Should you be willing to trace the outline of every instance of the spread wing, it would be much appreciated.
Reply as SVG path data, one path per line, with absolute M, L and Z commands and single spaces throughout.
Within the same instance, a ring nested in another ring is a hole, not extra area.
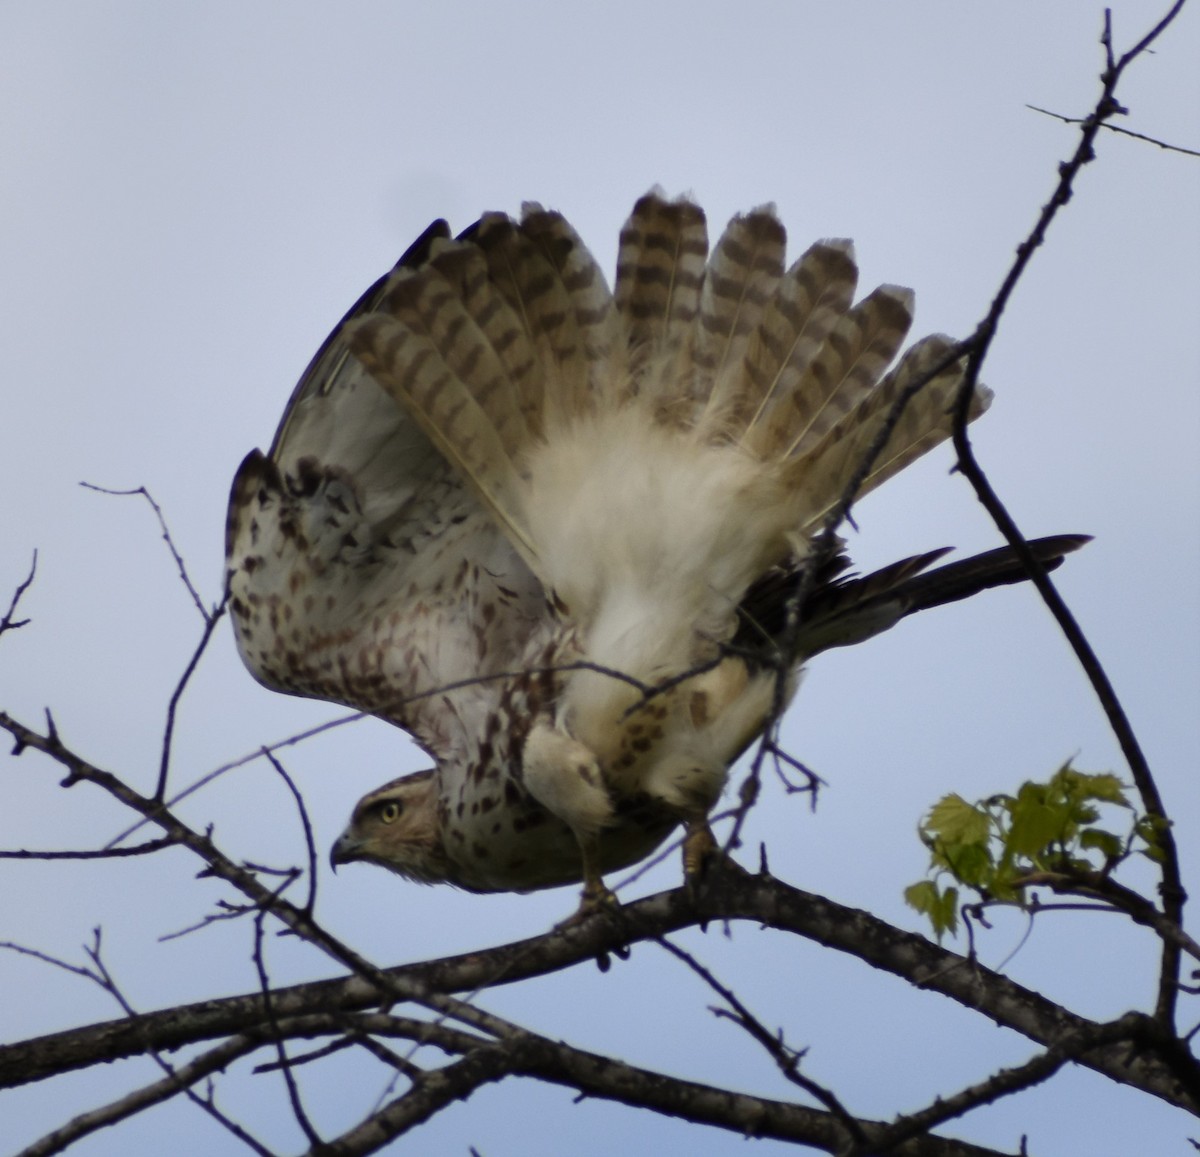
M 550 622 L 542 586 L 456 471 L 408 415 L 353 358 L 342 335 L 347 323 L 374 310 L 385 291 L 387 276 L 366 292 L 316 354 L 294 392 L 269 452 L 252 451 L 233 480 L 226 539 L 231 610 L 239 652 L 256 679 L 273 689 L 343 703 L 387 719 L 411 732 L 422 746 L 442 760 L 484 735 L 483 719 L 495 710 L 504 682 L 486 676 L 519 668 L 531 637 Z M 396 268 L 422 264 L 434 242 L 450 233 L 439 220 L 401 258 Z

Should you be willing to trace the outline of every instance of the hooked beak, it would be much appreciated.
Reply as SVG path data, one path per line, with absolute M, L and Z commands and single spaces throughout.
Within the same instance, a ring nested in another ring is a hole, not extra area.
M 349 831 L 344 831 L 335 842 L 330 853 L 330 861 L 331 869 L 336 873 L 338 866 L 359 859 L 361 849 L 359 841 L 351 835 Z

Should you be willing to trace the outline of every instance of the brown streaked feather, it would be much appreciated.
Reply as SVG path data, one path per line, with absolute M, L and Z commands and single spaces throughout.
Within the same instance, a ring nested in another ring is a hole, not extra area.
M 789 394 L 777 394 L 763 419 L 764 436 L 774 455 L 798 458 L 841 418 L 855 409 L 873 390 L 902 343 L 911 321 L 912 292 L 882 285 L 839 318 Z
M 767 416 L 777 404 L 800 390 L 808 370 L 834 326 L 850 306 L 858 279 L 851 242 L 835 240 L 817 243 L 796 261 L 778 283 L 776 291 L 747 347 L 741 399 L 731 412 L 730 421 L 734 430 L 742 430 L 741 445 L 762 457 L 771 456 L 775 448 Z M 802 412 L 819 408 L 819 398 L 805 398 L 795 407 Z
M 793 407 L 799 419 L 788 452 L 789 456 L 800 457 L 842 418 L 862 402 L 872 391 L 899 350 L 912 323 L 913 295 L 911 290 L 893 286 L 880 286 L 853 307 L 838 323 L 828 337 L 820 355 L 809 368 L 793 396 Z
M 516 345 L 522 358 L 535 362 L 539 385 L 526 391 L 522 399 L 531 432 L 540 433 L 546 428 L 547 411 L 555 412 L 562 403 L 563 387 L 569 395 L 578 391 L 573 377 L 581 372 L 580 344 L 569 301 L 560 279 L 544 253 L 504 214 L 486 213 L 471 239 L 485 257 L 490 281 L 490 292 L 506 305 L 522 340 Z M 552 377 L 553 388 L 546 387 Z M 515 333 L 507 339 L 515 341 Z
M 536 554 L 523 526 L 518 522 L 520 479 L 509 448 L 493 420 L 475 395 L 476 390 L 485 401 L 493 398 L 507 381 L 502 363 L 443 278 L 428 268 L 417 274 L 397 279 L 386 297 L 387 314 L 378 312 L 350 323 L 345 330 L 350 348 L 374 379 L 401 405 L 469 485 L 531 567 L 536 566 Z M 505 417 L 516 418 L 510 406 Z
M 700 305 L 708 245 L 705 215 L 697 205 L 686 200 L 668 201 L 656 192 L 640 198 L 620 236 L 614 296 L 617 310 L 625 322 L 629 346 L 637 366 L 650 357 L 685 346 Z
M 556 273 L 566 295 L 577 336 L 572 346 L 572 356 L 582 362 L 582 372 L 574 365 L 564 376 L 563 387 L 567 395 L 562 408 L 572 414 L 581 414 L 593 408 L 598 396 L 614 380 L 624 380 L 626 351 L 619 343 L 619 328 L 613 298 L 604 275 L 589 251 L 561 213 L 546 210 L 529 202 L 522 209 L 521 231 L 537 246 Z
M 805 527 L 814 528 L 842 496 L 900 399 L 913 384 L 953 347 L 951 340 L 934 334 L 908 349 L 897 366 L 862 402 L 835 424 L 809 453 L 788 463 L 784 478 L 805 493 Z M 962 365 L 956 362 L 936 376 L 909 398 L 887 440 L 858 487 L 856 499 L 862 497 L 950 436 L 952 425 L 951 409 L 962 375 Z M 971 419 L 982 413 L 990 402 L 990 392 L 981 386 L 977 391 Z
M 445 277 L 450 292 L 460 300 L 461 312 L 455 311 L 456 333 L 447 335 L 451 364 L 498 433 L 514 465 L 531 439 L 542 435 L 542 421 L 547 392 L 546 365 L 524 327 L 525 317 L 506 305 L 492 277 L 493 271 L 486 254 L 475 244 L 456 243 L 436 252 L 429 265 Z M 489 233 L 486 216 L 480 225 L 478 237 Z M 475 349 L 473 343 L 481 339 L 485 349 Z
M 693 362 L 701 393 L 708 388 L 706 415 L 715 415 L 719 421 L 744 391 L 746 350 L 783 273 L 786 232 L 769 205 L 732 219 L 708 258 L 693 344 Z
M 423 318 L 453 373 L 465 384 L 470 394 L 491 423 L 511 460 L 515 461 L 523 447 L 538 433 L 545 386 L 542 362 L 525 338 L 518 316 L 499 301 L 483 254 L 474 246 L 455 242 L 436 247 L 426 269 L 419 276 L 428 279 L 424 296 L 439 305 L 438 313 Z M 389 309 L 392 299 L 389 294 L 382 307 Z M 436 283 L 439 275 L 445 284 Z

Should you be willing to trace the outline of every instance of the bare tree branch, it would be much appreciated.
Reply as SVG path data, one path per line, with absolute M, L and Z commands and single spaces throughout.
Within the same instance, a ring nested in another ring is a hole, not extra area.
M 624 905 L 618 921 L 599 915 L 576 926 L 484 951 L 386 970 L 386 985 L 378 985 L 360 975 L 277 990 L 272 1001 L 279 1020 L 326 1010 L 356 1012 L 390 1000 L 394 991 L 412 991 L 424 997 L 515 983 L 595 959 L 598 955 L 714 920 L 745 920 L 794 934 L 852 955 L 878 969 L 945 996 L 1048 1048 L 1068 1033 L 1087 1032 L 1092 1023 L 978 963 L 870 915 L 766 877 L 721 870 L 693 897 L 685 887 Z M 104 1061 L 140 1054 L 148 1045 L 167 1050 L 267 1023 L 260 993 L 172 1008 L 126 1021 L 109 1022 L 0 1047 L 0 1088 L 11 1087 Z M 1172 1052 L 1168 1037 L 1158 1036 L 1134 1049 L 1116 1045 L 1098 1046 L 1077 1059 L 1080 1064 L 1192 1112 L 1200 1114 L 1200 1063 Z

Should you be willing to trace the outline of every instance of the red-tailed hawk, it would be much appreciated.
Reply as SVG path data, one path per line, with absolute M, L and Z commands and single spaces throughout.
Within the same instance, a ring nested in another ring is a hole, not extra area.
M 290 401 L 269 454 L 250 453 L 234 481 L 227 534 L 233 617 L 240 654 L 259 681 L 282 691 L 347 703 L 410 731 L 435 764 L 364 796 L 333 852 L 333 861 L 370 860 L 411 878 L 482 891 L 527 891 L 583 879 L 586 903 L 607 897 L 601 874 L 641 860 L 682 823 L 687 867 L 694 872 L 711 844 L 706 820 L 734 761 L 765 727 L 776 691 L 787 604 L 819 530 L 901 392 L 952 344 L 935 335 L 913 345 L 888 372 L 911 323 L 911 292 L 884 285 L 853 305 L 857 272 L 848 241 L 821 241 L 785 268 L 785 231 L 769 206 L 733 219 L 710 254 L 701 209 L 652 194 L 639 201 L 621 235 L 614 291 L 563 216 L 527 204 L 519 221 L 490 213 L 455 240 L 440 220 L 362 297 L 312 360 Z M 782 668 L 793 673 L 815 652 L 878 634 L 909 612 L 1025 576 L 1006 550 L 922 574 L 938 551 L 857 580 L 843 577 L 844 558 L 826 565 L 802 611 L 802 628 Z M 862 485 L 865 493 L 947 437 L 960 369 L 946 369 L 910 401 Z M 1065 536 L 1037 546 L 1048 565 L 1082 540 Z

